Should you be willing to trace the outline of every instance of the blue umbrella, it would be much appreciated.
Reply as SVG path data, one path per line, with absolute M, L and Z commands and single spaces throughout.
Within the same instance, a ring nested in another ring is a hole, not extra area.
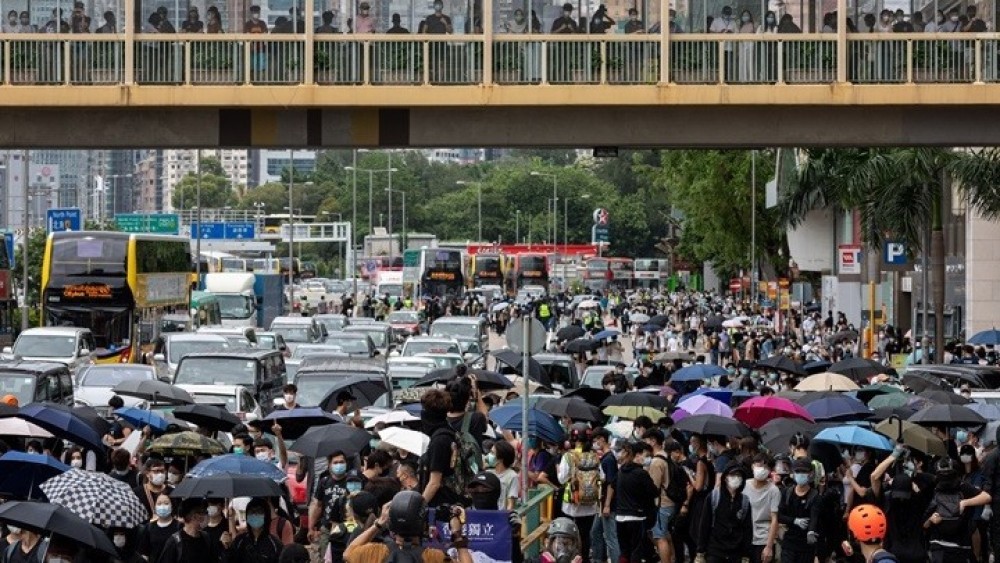
M 45 495 L 38 486 L 50 478 L 68 471 L 70 467 L 45 454 L 32 454 L 16 451 L 9 451 L 0 458 L 0 488 L 0 492 L 16 498 L 39 499 L 44 499 Z
M 855 426 L 838 426 L 836 427 L 824 429 L 815 436 L 814 441 L 834 443 L 847 446 L 859 446 L 886 451 L 892 451 L 894 447 L 893 441 L 886 437 L 873 431 Z
M 647 324 L 642 326 L 642 330 L 646 333 L 656 333 L 662 331 L 664 327 L 654 324 Z
M 1000 406 L 994 404 L 973 402 L 964 406 L 990 421 L 1000 420 Z
M 832 395 L 804 404 L 805 408 L 816 421 L 845 421 L 865 419 L 871 416 L 872 412 L 866 405 L 859 400 L 845 395 Z
M 679 382 L 704 380 L 723 375 L 727 373 L 722 367 L 712 364 L 694 364 L 682 368 L 676 372 L 671 376 L 670 381 Z
M 255 475 L 267 477 L 281 483 L 286 477 L 285 473 L 278 467 L 272 463 L 265 462 L 245 455 L 227 454 L 208 459 L 199 463 L 189 471 L 188 477 L 193 478 L 206 477 L 216 475 Z
M 994 346 L 1000 345 L 1000 331 L 995 328 L 977 333 L 968 339 L 967 343 L 975 345 Z
M 159 432 L 165 432 L 170 423 L 159 414 L 149 410 L 132 407 L 122 407 L 113 412 L 127 422 L 138 428 L 145 426 L 149 426 L 152 430 Z
M 565 438 L 565 434 L 554 416 L 533 408 L 528 411 L 529 422 L 528 434 L 534 436 L 551 443 L 561 443 Z M 489 411 L 490 418 L 503 429 L 518 432 L 522 432 L 522 411 L 519 405 L 505 406 Z
M 610 329 L 605 329 L 593 335 L 593 339 L 598 340 L 603 340 L 616 337 L 620 335 L 620 333 L 618 330 Z
M 103 443 L 101 436 L 93 426 L 66 406 L 53 403 L 30 403 L 19 410 L 17 417 L 27 420 L 48 431 L 55 436 L 92 449 L 102 455 L 106 447 Z
M 700 387 L 694 391 L 680 398 L 677 402 L 678 404 L 694 396 L 704 395 L 717 400 L 725 404 L 730 404 L 733 396 L 733 390 L 707 387 Z
M 824 360 L 817 360 L 805 363 L 802 367 L 807 373 L 812 374 L 821 373 L 828 370 L 832 365 L 832 363 Z

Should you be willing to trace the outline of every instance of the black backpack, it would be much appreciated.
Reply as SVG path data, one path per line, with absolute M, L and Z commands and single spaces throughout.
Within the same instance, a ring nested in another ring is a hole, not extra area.
M 665 492 L 668 498 L 678 506 L 683 505 L 686 501 L 688 497 L 688 491 L 687 487 L 690 482 L 690 478 L 687 472 L 682 467 L 667 456 L 662 454 L 658 454 L 654 457 L 658 457 L 666 461 L 669 480 Z
M 962 541 L 966 534 L 969 519 L 965 516 L 972 511 L 964 511 L 959 510 L 959 504 L 963 497 L 959 490 L 952 491 L 936 491 L 932 503 L 933 511 L 940 515 L 941 521 L 934 529 L 935 534 L 938 538 L 949 541 Z

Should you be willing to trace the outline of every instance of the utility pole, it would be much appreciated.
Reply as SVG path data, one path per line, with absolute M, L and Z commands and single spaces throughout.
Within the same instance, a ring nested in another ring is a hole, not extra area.
M 29 193 L 30 189 L 29 174 L 29 150 L 23 150 L 22 155 L 24 195 L 24 214 L 23 212 L 24 227 L 22 241 L 23 245 L 22 260 L 22 304 L 21 327 L 22 331 L 29 328 L 29 310 L 27 297 L 28 279 L 28 274 L 29 270 L 28 265 L 28 243 L 30 236 L 30 198 Z
M 196 207 L 195 205 L 196 215 L 194 234 L 196 238 L 196 261 L 197 287 L 201 288 L 201 277 L 202 273 L 201 266 L 201 234 L 200 230 L 201 222 L 201 203 L 200 199 L 201 193 L 201 149 L 196 150 Z
M 290 313 L 294 311 L 294 286 L 293 282 L 294 268 L 294 230 L 295 226 L 294 215 L 293 186 L 294 178 L 294 149 L 289 149 L 290 160 L 289 173 L 288 195 L 289 207 L 289 250 L 288 280 Z

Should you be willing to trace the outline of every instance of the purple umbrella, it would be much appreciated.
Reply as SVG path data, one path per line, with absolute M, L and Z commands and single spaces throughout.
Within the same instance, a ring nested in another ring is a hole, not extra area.
M 708 414 L 721 416 L 729 418 L 733 417 L 733 411 L 729 406 L 722 402 L 706 395 L 697 395 L 686 399 L 678 404 L 679 408 L 693 415 L 706 415 Z

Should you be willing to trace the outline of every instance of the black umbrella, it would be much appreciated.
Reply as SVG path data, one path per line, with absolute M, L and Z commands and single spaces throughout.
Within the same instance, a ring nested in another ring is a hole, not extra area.
M 72 412 L 92 425 L 98 433 L 103 436 L 109 433 L 111 428 L 111 423 L 99 413 L 92 406 L 86 405 L 76 405 L 72 407 Z
M 806 375 L 805 371 L 800 364 L 784 355 L 775 355 L 755 363 L 759 367 L 765 367 L 784 372 L 796 375 Z
M 807 374 L 811 375 L 826 372 L 833 365 L 829 362 L 824 360 L 816 360 L 803 364 L 802 368 Z
M 847 340 L 856 340 L 859 338 L 859 334 L 855 331 L 851 330 L 844 330 L 837 333 L 830 337 L 830 343 L 836 343 L 841 342 Z
M 385 381 L 382 377 L 372 376 L 351 376 L 340 380 L 329 389 L 325 398 L 321 400 L 318 406 L 324 410 L 331 412 L 336 409 L 338 395 L 345 392 L 350 393 L 357 407 L 371 406 L 383 395 L 388 391 Z
M 263 419 L 251 422 L 250 425 L 257 427 L 264 431 L 274 433 L 272 429 L 275 422 L 279 424 L 282 430 L 282 436 L 286 439 L 294 440 L 300 437 L 312 427 L 334 424 L 339 421 L 333 415 L 317 407 L 300 407 L 287 410 L 283 409 L 273 411 Z
M 476 377 L 477 385 L 480 389 L 489 391 L 503 389 L 509 389 L 513 387 L 513 383 L 504 375 L 493 371 L 473 369 L 465 369 L 465 373 L 470 376 L 474 375 Z M 457 377 L 457 372 L 455 367 L 432 370 L 411 386 L 416 387 L 429 386 L 438 383 L 447 383 Z
M 656 409 L 663 409 L 668 407 L 669 403 L 668 399 L 653 393 L 641 392 L 626 392 L 612 395 L 601 404 L 602 407 L 616 406 L 643 407 L 650 407 Z
M 605 389 L 601 388 L 584 387 L 580 387 L 565 394 L 563 397 L 576 397 L 581 398 L 591 405 L 599 407 L 602 403 L 610 397 L 611 393 Z
M 536 405 L 537 409 L 557 417 L 568 417 L 574 420 L 597 422 L 603 421 L 605 417 L 602 414 L 599 408 L 593 406 L 580 398 L 572 398 L 562 397 L 562 398 L 547 400 L 541 402 Z
M 670 322 L 670 318 L 666 315 L 659 314 L 651 317 L 647 324 L 652 324 L 657 325 L 661 327 L 666 327 Z
M 878 363 L 867 359 L 855 357 L 841 360 L 833 364 L 828 370 L 832 372 L 841 374 L 846 376 L 857 382 L 867 382 L 871 377 L 885 372 L 885 367 Z
M 522 364 L 522 354 L 510 349 L 503 349 L 493 353 L 494 358 L 499 362 L 511 367 L 518 373 L 523 375 Z M 545 368 L 537 361 L 529 357 L 528 378 L 547 387 L 551 387 L 551 382 Z
M 908 420 L 911 422 L 926 425 L 958 426 L 963 427 L 983 425 L 988 422 L 985 418 L 973 411 L 963 406 L 948 404 L 937 404 L 923 408 L 912 415 Z
M 686 417 L 676 423 L 674 428 L 683 431 L 704 435 L 727 437 L 742 437 L 751 435 L 750 429 L 740 422 L 732 418 L 709 414 L 707 415 L 694 415 Z
M 158 380 L 124 380 L 112 389 L 114 394 L 139 398 L 153 403 L 185 405 L 195 403 L 192 396 L 186 391 L 177 387 Z
M 719 315 L 712 315 L 707 318 L 702 326 L 706 329 L 719 330 L 723 328 L 723 323 L 725 319 Z
M 811 441 L 809 449 L 809 456 L 813 459 L 819 461 L 823 465 L 824 469 L 827 474 L 832 474 L 843 464 L 843 460 L 840 449 L 837 444 L 831 442 L 815 441 Z
M 817 425 L 798 418 L 775 418 L 760 427 L 758 431 L 761 437 L 761 442 L 769 450 L 774 453 L 786 452 L 792 438 L 798 433 L 811 439 L 817 431 Z
M 933 389 L 928 389 L 918 393 L 917 396 L 921 397 L 940 404 L 963 405 L 973 403 L 974 401 L 959 394 L 949 391 L 945 391 Z
M 338 450 L 343 452 L 350 457 L 358 454 L 369 445 L 371 435 L 364 430 L 343 424 L 331 424 L 310 429 L 288 448 L 306 457 L 317 458 L 323 458 Z
M 576 354 L 593 351 L 599 349 L 602 344 L 600 341 L 587 338 L 578 338 L 567 343 L 563 346 L 563 350 L 567 353 Z
M 204 477 L 191 477 L 183 480 L 179 486 L 170 493 L 171 498 L 199 498 L 228 499 L 238 497 L 282 497 L 281 488 L 271 479 L 265 476 L 255 475 L 221 474 Z
M 952 386 L 942 379 L 929 373 L 914 372 L 905 374 L 902 379 L 902 384 L 916 393 L 930 389 L 935 390 L 952 391 Z
M 571 325 L 559 329 L 556 333 L 556 339 L 560 342 L 572 340 L 579 338 L 585 335 L 586 333 L 584 329 L 578 325 Z
M 99 550 L 116 556 L 117 551 L 105 533 L 63 506 L 57 504 L 22 501 L 10 501 L 0 506 L 0 521 L 31 530 L 43 535 L 49 533 L 60 536 L 82 546 Z
M 872 418 L 876 420 L 885 420 L 893 416 L 899 417 L 901 419 L 906 420 L 918 411 L 919 409 L 911 405 L 902 405 L 904 406 L 892 407 L 887 406 L 874 409 Z
M 194 424 L 200 427 L 211 431 L 228 432 L 242 422 L 238 417 L 221 406 L 201 404 L 179 406 L 172 411 L 174 417 Z

